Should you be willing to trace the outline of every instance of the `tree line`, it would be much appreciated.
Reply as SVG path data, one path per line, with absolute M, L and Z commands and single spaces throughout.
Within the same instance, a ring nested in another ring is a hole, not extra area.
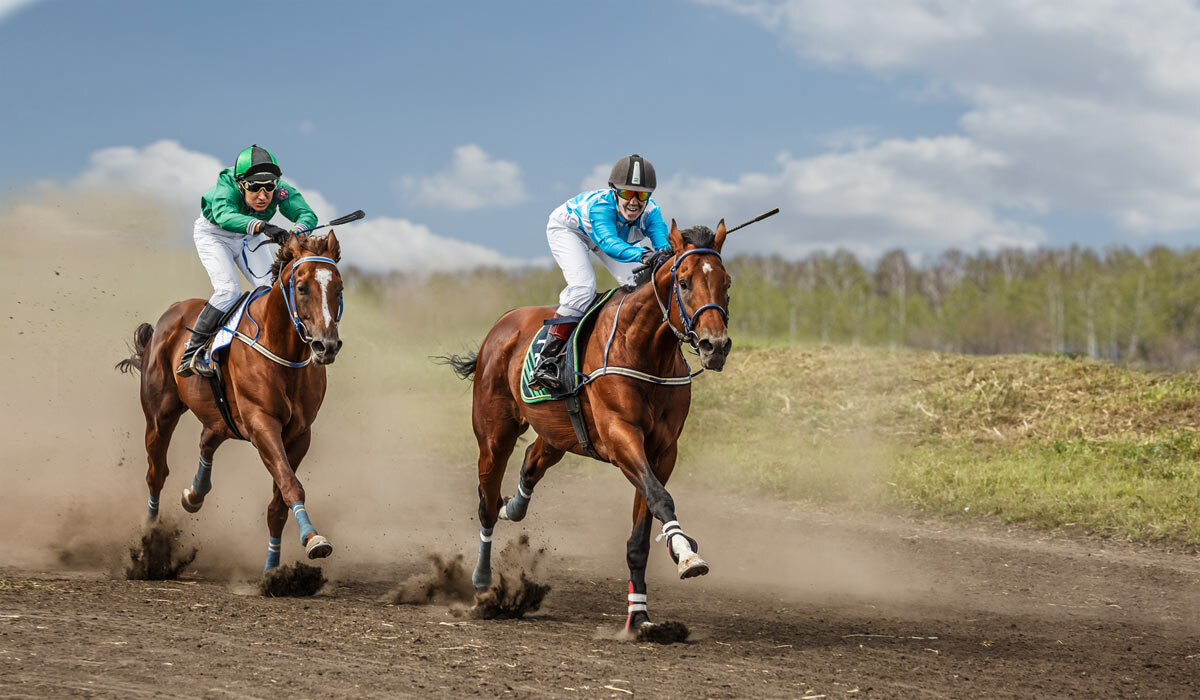
M 863 262 L 849 252 L 817 253 L 795 261 L 773 256 L 739 256 L 725 259 L 732 278 L 730 331 L 735 340 L 772 344 L 807 342 L 902 346 L 956 353 L 993 354 L 1041 352 L 1072 353 L 1119 362 L 1186 369 L 1200 364 L 1200 251 L 1156 247 L 1140 252 L 1118 247 L 1101 252 L 1075 246 L 1065 249 L 983 251 L 972 254 L 953 249 L 915 263 L 903 250 L 890 251 L 873 262 Z M 554 304 L 563 283 L 558 269 L 480 270 L 465 274 L 439 275 L 419 281 L 397 275 L 387 278 L 358 278 L 365 287 L 392 296 L 477 300 L 468 310 L 456 304 L 458 320 L 488 325 L 507 308 L 530 304 Z M 608 275 L 600 270 L 601 287 Z

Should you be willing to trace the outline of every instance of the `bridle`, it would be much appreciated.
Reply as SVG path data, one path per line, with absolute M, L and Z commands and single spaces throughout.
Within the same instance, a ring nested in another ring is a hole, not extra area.
M 729 314 L 726 308 L 714 303 L 705 304 L 689 315 L 684 306 L 681 296 L 677 271 L 683 259 L 694 254 L 711 254 L 721 258 L 719 251 L 708 248 L 693 248 L 675 256 L 671 269 L 671 288 L 666 305 L 662 301 L 652 275 L 651 281 L 656 299 L 663 314 L 664 321 L 681 342 L 686 342 L 697 350 L 698 337 L 694 330 L 696 320 L 704 310 L 714 309 L 720 312 L 725 323 L 728 324 Z M 671 304 L 678 304 L 683 330 L 676 328 L 670 319 Z
M 285 287 L 281 279 L 281 288 L 285 288 L 285 301 L 291 320 L 296 331 L 305 344 L 311 343 L 313 338 L 297 312 L 294 299 L 295 287 L 295 267 L 301 263 L 308 262 L 317 262 L 328 263 L 336 268 L 337 262 L 331 258 L 320 256 L 308 256 L 295 259 L 290 264 L 290 273 L 288 283 Z M 339 304 L 335 323 L 340 322 L 344 306 L 343 294 L 339 292 Z

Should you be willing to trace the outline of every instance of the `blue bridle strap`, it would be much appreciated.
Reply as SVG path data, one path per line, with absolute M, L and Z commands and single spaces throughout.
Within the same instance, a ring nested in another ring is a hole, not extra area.
M 319 256 L 308 256 L 293 260 L 291 266 L 291 272 L 286 290 L 285 301 L 294 327 L 301 339 L 306 343 L 311 342 L 312 337 L 306 334 L 306 330 L 297 312 L 294 301 L 295 279 L 295 265 L 306 262 L 317 262 L 328 263 L 336 268 L 337 262 L 331 258 Z M 335 322 L 340 322 L 344 305 L 343 297 L 339 293 L 339 307 Z
M 694 254 L 710 254 L 715 255 L 720 259 L 719 251 L 707 248 L 694 248 L 677 255 L 671 267 L 671 290 L 668 295 L 668 303 L 664 305 L 658 295 L 657 286 L 654 287 L 655 295 L 664 316 L 664 320 L 679 339 L 687 342 L 695 348 L 696 342 L 696 336 L 694 329 L 696 320 L 703 311 L 710 309 L 715 309 L 721 313 L 723 320 L 727 325 L 729 316 L 727 309 L 718 304 L 712 303 L 703 305 L 693 313 L 689 315 L 684 306 L 681 296 L 677 273 L 683 259 Z M 676 329 L 669 318 L 672 304 L 678 304 L 683 330 Z

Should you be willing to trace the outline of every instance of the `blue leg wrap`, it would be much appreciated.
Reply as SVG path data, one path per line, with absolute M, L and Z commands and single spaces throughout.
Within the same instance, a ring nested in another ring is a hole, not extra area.
M 159 499 L 151 494 L 148 499 L 148 516 L 153 519 L 157 517 L 159 512 Z
M 193 481 L 192 491 L 202 500 L 212 488 L 211 481 L 211 474 L 212 462 L 206 462 L 202 456 L 199 461 L 198 469 Z
M 296 501 L 291 507 L 300 530 L 300 540 L 302 544 L 306 543 L 310 534 L 316 535 L 317 532 L 311 523 L 302 501 Z
M 266 563 L 264 569 L 264 573 L 268 572 L 280 566 L 281 538 L 269 537 L 268 542 L 268 547 Z
M 480 537 L 479 557 L 472 578 L 473 586 L 478 590 L 486 589 L 491 584 L 491 566 L 490 561 L 491 553 L 493 528 L 481 528 Z
M 518 479 L 517 488 L 517 494 L 508 501 L 505 506 L 506 512 L 508 519 L 515 522 L 523 519 L 526 515 L 532 494 L 532 487 L 527 490 Z

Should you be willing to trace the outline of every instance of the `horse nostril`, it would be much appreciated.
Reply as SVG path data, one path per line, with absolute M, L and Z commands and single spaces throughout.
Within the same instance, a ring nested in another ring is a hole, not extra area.
M 343 341 L 339 339 L 334 347 L 333 353 L 334 352 L 339 352 L 343 345 Z
M 324 352 L 325 346 L 323 342 L 315 339 L 311 341 L 311 346 L 315 352 L 319 354 Z
M 712 342 L 707 339 L 702 339 L 699 344 L 699 348 L 702 352 L 707 353 L 711 353 L 713 350 L 713 346 Z
M 723 347 L 722 354 L 728 355 L 731 350 L 732 346 L 732 340 L 726 337 Z

